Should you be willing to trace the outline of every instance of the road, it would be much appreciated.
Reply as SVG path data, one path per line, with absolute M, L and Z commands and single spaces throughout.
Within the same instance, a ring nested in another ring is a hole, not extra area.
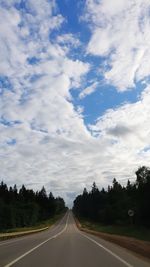
M 78 230 L 75 223 L 72 213 L 68 212 L 60 222 L 56 225 L 52 227 L 48 230 L 37 234 L 33 234 L 29 236 L 17 238 L 10 240 L 0 242 L 0 267 L 11 267 L 9 266 L 18 267 L 134 267 L 150 267 L 150 262 L 138 257 L 126 250 L 118 246 L 97 237 L 85 233 Z

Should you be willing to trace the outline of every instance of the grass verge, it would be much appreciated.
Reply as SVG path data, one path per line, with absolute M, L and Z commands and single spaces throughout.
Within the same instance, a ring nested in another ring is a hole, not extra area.
M 133 225 L 127 226 L 106 225 L 104 225 L 92 222 L 82 219 L 78 220 L 80 221 L 82 227 L 85 228 L 96 231 L 105 233 L 118 235 L 123 236 L 132 237 L 137 239 L 146 241 L 150 241 L 150 229 L 149 229 L 142 227 L 138 227 Z

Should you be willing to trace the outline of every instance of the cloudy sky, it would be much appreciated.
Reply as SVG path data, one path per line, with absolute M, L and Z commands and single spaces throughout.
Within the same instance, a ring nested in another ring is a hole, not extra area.
M 150 166 L 150 0 L 144 0 L 35 0 L 0 0 L 0 177 L 9 185 L 16 183 L 19 187 L 24 183 L 26 187 L 38 190 L 44 185 L 48 192 L 52 191 L 55 196 L 60 195 L 70 204 L 76 195 L 82 191 L 83 187 L 90 189 L 94 180 L 100 188 L 111 183 L 114 176 L 124 185 L 128 179 L 135 180 L 134 173 L 140 165 Z

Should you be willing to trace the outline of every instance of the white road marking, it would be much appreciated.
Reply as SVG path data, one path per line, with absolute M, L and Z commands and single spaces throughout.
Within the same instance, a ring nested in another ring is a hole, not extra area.
M 117 259 L 121 262 L 128 267 L 132 267 L 134 266 L 128 263 L 128 262 L 124 260 L 116 254 L 110 250 L 99 243 L 93 239 L 89 237 L 85 234 L 81 233 L 81 231 L 78 231 L 80 235 L 84 236 L 86 238 L 92 242 L 94 243 L 101 248 L 106 251 Z
M 75 222 L 74 222 L 73 226 L 74 226 L 75 231 L 84 237 L 88 239 L 104 250 L 106 251 L 114 257 L 120 261 L 125 265 L 128 267 L 134 267 L 134 266 L 130 264 L 126 261 L 124 260 L 116 254 L 110 250 L 99 243 L 85 234 L 82 233 L 78 228 Z M 75 220 L 73 217 L 74 221 L 75 221 Z
M 22 238 L 18 236 L 17 238 L 16 236 L 17 240 L 15 239 L 16 240 L 12 240 L 10 241 L 11 240 L 4 241 L 3 240 L 1 244 L 0 242 L 0 246 L 7 245 L 14 243 L 19 242 L 32 236 L 30 235 L 26 235 L 22 237 Z M 64 219 L 66 215 L 60 220 L 60 221 L 58 225 L 57 225 L 53 228 L 49 229 L 52 231 L 57 229 L 60 225 Z M 39 233 L 41 233 L 40 231 Z
M 56 238 L 60 235 L 66 230 L 68 223 L 69 213 L 66 221 L 66 224 L 63 230 L 61 231 L 57 234 L 49 238 L 33 248 L 20 256 L 8 264 L 7 264 L 3 267 L 9 267 L 11 266 L 26 256 L 35 250 L 49 241 Z

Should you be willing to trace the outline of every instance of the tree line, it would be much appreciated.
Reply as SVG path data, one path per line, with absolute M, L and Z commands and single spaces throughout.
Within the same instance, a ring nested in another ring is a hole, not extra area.
M 19 227 L 33 226 L 39 223 L 52 217 L 56 214 L 59 214 L 65 211 L 66 209 L 64 200 L 60 197 L 55 198 L 51 192 L 50 192 L 48 196 L 44 187 L 39 191 L 35 192 L 31 189 L 27 189 L 23 184 L 20 190 L 18 190 L 16 185 L 13 187 L 9 187 L 2 181 L 0 184 L 0 231 L 4 230 Z
M 144 166 L 139 168 L 136 172 L 136 180 L 133 184 L 128 180 L 126 186 L 122 186 L 116 179 L 113 179 L 113 183 L 110 187 L 109 185 L 106 191 L 103 187 L 100 191 L 94 181 L 91 191 L 88 192 L 86 188 L 84 188 L 82 195 L 78 195 L 74 201 L 73 211 L 77 217 L 98 222 L 105 224 L 118 224 L 122 225 L 132 223 L 142 226 L 150 227 L 150 168 Z M 128 215 L 134 215 L 131 217 Z

